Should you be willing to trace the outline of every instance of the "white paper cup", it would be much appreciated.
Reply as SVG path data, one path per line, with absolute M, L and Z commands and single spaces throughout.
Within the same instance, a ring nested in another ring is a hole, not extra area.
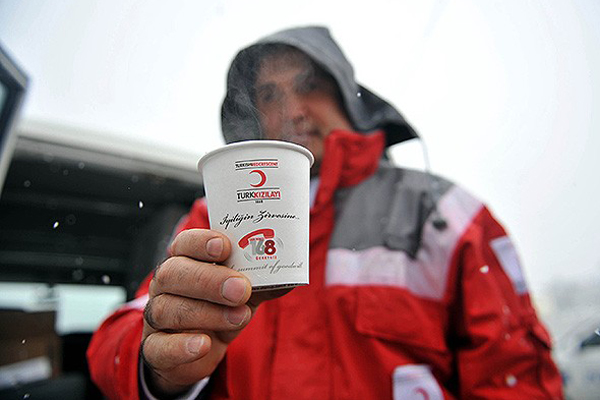
M 198 168 L 202 175 L 205 189 L 211 229 L 224 233 L 231 240 L 232 252 L 224 264 L 248 276 L 254 290 L 266 290 L 305 285 L 309 283 L 308 249 L 309 245 L 309 176 L 314 157 L 308 150 L 301 146 L 286 142 L 267 140 L 254 140 L 230 144 L 208 153 L 199 160 Z

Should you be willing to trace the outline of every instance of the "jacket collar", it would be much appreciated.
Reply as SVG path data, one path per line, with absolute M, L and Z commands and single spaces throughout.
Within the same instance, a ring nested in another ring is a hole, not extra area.
M 372 175 L 377 169 L 385 147 L 385 133 L 380 130 L 367 135 L 343 130 L 334 130 L 325 139 L 324 156 L 319 174 L 320 180 L 319 189 L 315 200 L 314 211 L 317 212 L 319 208 L 327 206 L 331 202 L 336 189 L 356 185 Z

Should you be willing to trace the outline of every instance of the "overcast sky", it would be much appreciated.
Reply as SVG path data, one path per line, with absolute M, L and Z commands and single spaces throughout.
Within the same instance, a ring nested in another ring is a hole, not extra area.
M 272 31 L 296 25 L 326 24 L 354 64 L 357 77 L 363 84 L 394 103 L 426 141 L 433 171 L 462 184 L 485 201 L 512 235 L 523 262 L 529 283 L 535 292 L 552 280 L 587 280 L 600 278 L 599 196 L 600 100 L 600 4 L 597 0 L 501 1 L 452 0 L 446 1 L 371 0 L 362 2 L 305 0 L 292 7 L 290 2 L 258 0 L 253 1 L 61 0 L 0 0 L 0 42 L 30 75 L 31 85 L 23 111 L 24 119 L 69 125 L 119 135 L 190 153 L 190 160 L 222 144 L 219 125 L 220 103 L 223 98 L 226 68 L 239 48 Z M 392 149 L 398 163 L 423 168 L 421 148 L 414 142 Z

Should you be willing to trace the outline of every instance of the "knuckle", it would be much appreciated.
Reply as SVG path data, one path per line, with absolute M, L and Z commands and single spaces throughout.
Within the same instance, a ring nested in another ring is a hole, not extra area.
M 187 278 L 193 284 L 196 289 L 198 297 L 218 304 L 229 304 L 229 301 L 223 298 L 223 294 L 222 294 L 224 282 L 229 278 L 233 276 L 235 277 L 236 272 L 228 268 L 210 264 L 202 264 L 193 270 Z
M 176 236 L 172 244 L 172 249 L 176 250 L 176 251 L 182 248 L 186 248 L 190 242 L 197 235 L 196 231 L 198 230 L 194 229 L 189 229 L 181 232 Z
M 177 308 L 176 306 L 173 315 L 173 320 L 175 327 L 186 328 L 188 323 L 190 314 L 193 313 L 193 309 L 187 300 L 183 298 L 179 298 Z
M 164 313 L 164 308 L 163 303 L 160 299 L 161 295 L 157 296 L 149 299 L 145 307 L 143 315 L 146 321 L 152 328 L 157 330 L 161 329 L 161 323 Z
M 212 269 L 205 266 L 198 266 L 200 267 L 194 268 L 192 276 L 190 277 L 193 282 L 200 287 L 205 287 L 207 283 L 212 280 L 212 275 L 211 271 Z
M 174 322 L 179 329 L 205 329 L 210 327 L 208 322 L 212 319 L 210 308 L 207 302 L 203 301 L 198 301 L 183 299 L 181 299 L 173 315 Z
M 182 236 L 185 235 L 186 230 L 183 231 L 178 233 L 172 240 L 170 244 L 170 248 L 172 254 L 176 249 L 180 241 Z
M 152 315 L 152 306 L 153 299 L 149 299 L 144 309 L 143 316 L 144 319 L 148 325 L 154 329 L 157 329 L 156 324 Z
M 208 303 L 204 301 L 198 301 L 194 306 L 194 310 L 191 310 L 196 318 L 201 321 L 204 321 L 208 319 L 210 315 L 210 310 L 209 303 Z
M 160 289 L 159 285 L 155 279 L 153 277 L 150 282 L 148 291 L 149 299 L 151 299 L 160 293 Z
M 159 268 L 155 272 L 153 279 L 159 287 L 164 287 L 168 286 L 175 276 L 177 270 L 181 263 L 180 257 L 170 257 L 161 264 Z
M 149 367 L 153 369 L 154 369 L 154 367 L 152 361 L 152 357 L 151 353 L 149 356 L 148 351 L 148 339 L 153 335 L 150 335 L 143 339 L 143 340 L 141 344 L 141 349 L 140 354 L 143 362 Z
M 167 259 L 167 260 L 163 262 L 160 266 L 155 269 L 153 277 L 151 282 L 155 284 L 160 287 L 164 284 L 164 277 L 167 272 L 166 271 L 168 268 L 168 263 L 169 265 L 171 259 Z
M 168 352 L 165 352 L 164 345 L 164 340 L 161 340 L 161 335 L 155 333 L 150 335 L 143 340 L 140 354 L 143 362 L 152 370 L 157 371 L 161 369 L 161 364 L 163 364 L 166 357 L 168 357 Z

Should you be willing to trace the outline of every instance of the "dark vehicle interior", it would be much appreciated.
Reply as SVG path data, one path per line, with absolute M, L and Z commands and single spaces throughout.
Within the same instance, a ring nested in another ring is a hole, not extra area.
M 23 294 L 20 285 L 35 285 L 36 300 L 24 309 L 19 306 L 0 308 L 0 398 L 75 399 L 103 398 L 89 378 L 85 352 L 97 321 L 87 326 L 68 325 L 60 313 L 66 294 L 76 290 L 95 304 L 106 301 L 106 296 L 93 297 L 96 290 L 111 290 L 117 294 L 106 307 L 107 312 L 118 303 L 132 299 L 139 283 L 163 257 L 174 226 L 202 190 L 199 177 L 195 171 L 161 161 L 160 154 L 131 152 L 132 146 L 118 146 L 87 132 L 54 127 L 29 127 L 16 129 L 20 105 L 27 91 L 27 75 L 1 50 L 0 80 L 2 85 L 0 129 L 2 150 L 2 167 L 0 177 L 5 176 L 0 199 L 0 283 L 5 291 L 14 290 L 15 296 Z M 75 306 L 79 313 L 85 313 L 84 303 L 74 297 Z

